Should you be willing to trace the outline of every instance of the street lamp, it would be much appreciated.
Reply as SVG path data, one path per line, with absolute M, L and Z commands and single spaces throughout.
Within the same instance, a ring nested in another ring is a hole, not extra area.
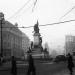
M 3 42 L 2 31 L 2 24 L 4 19 L 4 15 L 1 11 L 0 14 L 0 19 L 1 29 L 0 27 L 1 31 L 1 52 L 0 57 L 1 55 L 0 61 L 2 64 L 3 52 Z

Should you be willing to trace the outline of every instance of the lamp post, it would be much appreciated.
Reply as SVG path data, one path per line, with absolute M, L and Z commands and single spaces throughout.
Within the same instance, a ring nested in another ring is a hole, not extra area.
M 2 64 L 3 52 L 3 42 L 2 31 L 2 26 L 4 18 L 4 15 L 1 11 L 0 14 L 0 18 L 1 30 L 1 52 L 0 56 L 1 56 L 0 61 Z

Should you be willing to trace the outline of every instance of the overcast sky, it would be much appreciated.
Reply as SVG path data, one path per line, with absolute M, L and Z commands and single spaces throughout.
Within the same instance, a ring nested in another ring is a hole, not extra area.
M 34 7 L 34 2 L 36 1 L 34 0 L 0 0 L 0 12 L 3 12 L 5 15 L 5 19 L 9 21 L 14 24 L 16 23 L 14 22 L 17 22 L 19 26 L 34 26 L 34 25 L 37 21 L 38 19 L 39 25 L 42 25 L 54 23 L 62 21 L 71 20 L 75 19 L 75 9 L 72 10 L 69 14 L 62 18 L 61 17 L 69 11 L 70 11 L 70 10 L 74 5 L 75 7 L 75 1 L 73 0 L 37 0 L 36 6 Z M 43 43 L 48 42 L 48 43 L 51 49 L 52 48 L 57 48 L 55 49 L 60 50 L 64 49 L 65 37 L 65 35 L 70 34 L 75 35 L 75 22 L 68 22 L 70 23 L 58 24 L 59 25 L 46 26 L 40 27 L 40 32 L 43 39 Z M 32 34 L 33 28 L 29 28 L 23 29 L 21 28 L 22 31 L 28 35 L 31 40 L 33 40 L 33 32 Z M 33 9 L 33 11 L 31 10 Z M 32 8 L 35 7 L 33 8 L 35 9 Z

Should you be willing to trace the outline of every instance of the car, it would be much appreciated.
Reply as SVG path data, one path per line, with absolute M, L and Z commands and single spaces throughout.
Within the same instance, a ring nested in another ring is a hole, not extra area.
M 61 61 L 65 62 L 66 61 L 66 57 L 63 55 L 59 55 L 55 57 L 57 58 L 54 59 L 54 62 L 63 62 Z

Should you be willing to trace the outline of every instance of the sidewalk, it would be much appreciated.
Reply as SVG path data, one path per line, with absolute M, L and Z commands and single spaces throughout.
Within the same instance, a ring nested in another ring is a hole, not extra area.
M 0 71 L 5 70 L 9 70 L 11 67 L 11 63 L 9 62 L 5 63 L 3 63 L 0 67 Z
M 7 62 L 9 63 L 3 63 L 2 67 L 1 65 L 0 67 L 0 71 L 4 71 L 11 70 L 11 62 Z M 22 67 L 23 66 L 27 66 L 29 64 L 17 64 L 17 67 L 18 69 Z
M 58 73 L 52 75 L 70 75 L 69 72 L 69 70 L 67 69 L 65 70 L 64 70 Z M 75 68 L 73 68 L 73 75 L 75 75 Z

